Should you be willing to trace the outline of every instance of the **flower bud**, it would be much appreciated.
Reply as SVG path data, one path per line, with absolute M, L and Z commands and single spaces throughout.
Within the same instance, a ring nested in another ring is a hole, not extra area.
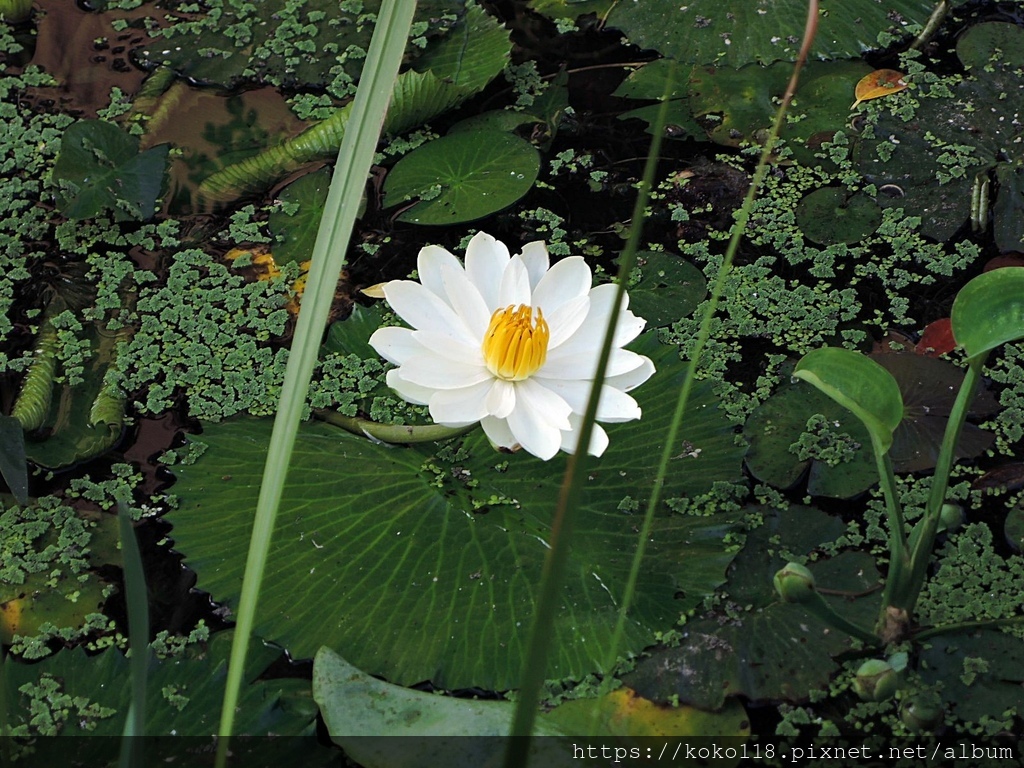
M 940 512 L 940 529 L 951 533 L 956 531 L 962 526 L 964 519 L 963 508 L 959 505 L 946 503 L 942 506 Z
M 795 603 L 806 602 L 815 594 L 815 580 L 812 573 L 802 565 L 791 562 L 775 574 L 773 581 L 776 592 L 786 602 Z
M 899 686 L 899 675 L 887 661 L 879 659 L 872 659 L 864 662 L 858 669 L 853 682 L 853 688 L 861 699 L 867 701 L 879 702 L 892 698 Z
M 933 731 L 943 720 L 943 708 L 940 700 L 936 695 L 928 693 L 920 693 L 904 701 L 901 706 L 900 711 L 901 720 L 907 727 L 916 732 L 921 731 Z

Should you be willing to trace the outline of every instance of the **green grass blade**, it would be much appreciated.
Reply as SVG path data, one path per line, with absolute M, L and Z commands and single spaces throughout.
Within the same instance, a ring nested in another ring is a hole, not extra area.
M 573 523 L 577 513 L 583 478 L 589 454 L 582 447 L 570 456 L 560 491 L 543 571 L 541 589 L 533 620 L 521 680 L 521 687 L 511 731 L 513 738 L 509 742 L 505 763 L 508 768 L 526 763 L 540 693 L 545 677 L 551 634 L 547 629 L 555 620 L 565 578 Z M 634 209 L 629 238 L 620 259 L 616 297 L 611 306 L 621 306 L 628 277 L 634 266 L 650 191 L 653 185 L 663 131 L 655 129 Z M 601 384 L 604 380 L 619 313 L 612 311 L 605 333 L 598 362 L 581 426 L 578 447 L 589 446 L 595 421 Z M 667 102 L 663 102 L 664 113 Z
M 338 159 L 317 237 L 310 272 L 291 349 L 264 472 L 242 588 L 220 722 L 216 767 L 224 768 L 242 679 L 244 662 L 255 619 L 258 596 L 283 487 L 311 376 L 317 360 L 321 337 L 345 259 L 345 255 L 403 53 L 415 8 L 415 0 L 385 0 L 382 4 Z
M 141 555 L 127 504 L 122 500 L 118 500 L 118 519 L 123 565 L 129 636 L 132 699 L 124 728 L 119 768 L 134 768 L 143 764 L 142 748 L 146 717 L 146 697 L 149 651 L 149 626 L 148 593 Z

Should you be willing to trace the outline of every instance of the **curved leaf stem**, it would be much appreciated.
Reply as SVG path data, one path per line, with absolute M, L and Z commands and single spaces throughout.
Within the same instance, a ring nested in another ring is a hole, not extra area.
M 802 604 L 807 610 L 823 621 L 872 647 L 880 646 L 881 642 L 877 635 L 846 619 L 834 609 L 824 598 L 821 594 L 815 591 L 812 599 Z
M 1024 616 L 1015 616 L 999 619 L 960 622 L 952 624 L 933 627 L 919 632 L 912 636 L 914 640 L 920 642 L 940 635 L 966 631 L 1017 625 L 1024 625 Z
M 903 584 L 893 593 L 897 607 L 904 609 L 911 615 L 924 583 L 931 557 L 943 505 L 945 501 L 949 478 L 956 446 L 987 357 L 987 352 L 970 358 L 967 372 L 952 408 L 941 445 L 934 473 L 925 515 L 917 525 L 912 535 L 912 549 L 910 555 L 910 565 Z
M 447 427 L 439 424 L 421 425 L 407 425 L 385 424 L 358 417 L 350 417 L 327 409 L 314 411 L 315 417 L 325 422 L 357 435 L 368 438 L 373 441 L 391 444 L 416 444 L 449 439 L 466 434 L 478 427 L 480 423 L 475 423 L 462 427 Z

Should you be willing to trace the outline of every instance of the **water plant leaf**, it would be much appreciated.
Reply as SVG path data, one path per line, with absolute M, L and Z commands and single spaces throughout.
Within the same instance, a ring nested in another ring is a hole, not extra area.
M 778 100 L 786 89 L 792 71 L 788 62 L 765 67 L 753 65 L 734 70 L 727 67 L 695 67 L 683 81 L 686 108 L 693 117 L 684 126 L 696 121 L 711 140 L 726 146 L 738 147 L 748 142 L 759 142 L 773 123 Z M 844 127 L 848 117 L 848 84 L 870 68 L 861 62 L 840 61 L 836 62 L 814 62 L 807 65 L 802 73 L 791 112 L 793 117 L 783 125 L 780 135 L 799 162 L 815 165 L 822 163 L 815 155 L 824 141 L 831 140 L 836 131 Z M 642 94 L 648 99 L 659 79 L 664 79 L 664 66 L 655 67 L 651 76 L 639 76 L 658 64 L 657 60 L 633 74 L 634 82 L 619 89 L 634 98 Z
M 116 647 L 91 656 L 81 647 L 61 651 L 35 665 L 4 663 L 2 670 L 7 691 L 14 692 L 10 708 L 11 726 L 26 731 L 26 735 L 71 737 L 74 745 L 64 738 L 43 738 L 33 741 L 32 764 L 65 765 L 70 748 L 82 765 L 97 766 L 117 765 L 121 731 L 131 698 L 128 661 Z M 212 735 L 216 733 L 232 632 L 216 633 L 206 645 L 189 647 L 181 657 L 151 660 L 148 675 L 146 736 L 165 736 L 174 738 L 146 739 L 147 764 L 170 763 L 197 765 L 196 749 L 210 749 Z M 337 760 L 336 752 L 319 747 L 313 737 L 317 710 L 309 695 L 308 682 L 297 678 L 256 679 L 280 655 L 280 651 L 262 643 L 254 643 L 246 660 L 245 680 L 254 681 L 243 687 L 235 733 L 258 738 L 232 740 L 232 750 L 245 766 L 264 768 L 300 761 L 301 765 L 321 766 Z M 267 739 L 268 732 L 281 735 L 281 739 Z
M 856 100 L 850 108 L 852 110 L 864 101 L 884 97 L 900 91 L 906 88 L 908 84 L 904 79 L 904 74 L 896 70 L 880 69 L 870 73 L 857 82 L 855 89 L 855 96 Z
M 747 64 L 796 60 L 808 8 L 801 0 L 779 0 L 768 7 L 742 0 L 692 0 L 683 5 L 671 0 L 646 0 L 642 2 L 621 2 L 614 5 L 607 17 L 607 24 L 624 32 L 630 42 L 684 63 L 721 65 L 737 68 Z M 925 25 L 935 6 L 930 0 L 893 0 L 883 6 L 870 0 L 851 0 L 844 3 L 830 4 L 827 13 L 821 14 L 810 56 L 821 59 L 850 59 L 878 46 L 878 34 L 887 33 L 898 39 L 906 35 L 906 25 Z
M 1024 505 L 1019 501 L 1008 509 L 1006 518 L 1004 522 L 1004 533 L 1006 541 L 1013 551 L 1019 554 L 1024 552 Z
M 981 630 L 971 633 L 946 634 L 929 639 L 920 653 L 919 672 L 926 683 L 933 685 L 941 684 L 946 705 L 961 719 L 968 722 L 978 722 L 988 718 L 1001 717 L 1007 712 L 1019 709 L 1021 703 L 1020 692 L 1024 679 L 1024 645 L 1019 637 L 996 630 Z
M 388 174 L 384 187 L 384 206 L 391 207 L 416 198 L 421 200 L 398 216 L 399 220 L 426 225 L 447 225 L 476 220 L 509 206 L 521 198 L 532 188 L 540 169 L 540 155 L 530 143 L 512 134 L 490 131 L 458 132 L 423 145 L 402 158 Z
M 124 132 L 116 125 L 100 120 L 81 120 L 69 126 L 61 140 L 61 148 L 53 169 L 53 178 L 60 184 L 62 191 L 58 198 L 61 212 L 71 219 L 93 218 L 103 213 L 110 213 L 118 221 L 143 221 L 152 217 L 161 188 L 169 149 L 168 145 L 153 147 L 140 153 L 138 138 Z
M 868 357 L 844 348 L 823 347 L 806 354 L 797 364 L 793 376 L 808 382 L 856 415 L 865 424 L 879 450 L 887 450 L 892 443 L 893 433 L 903 417 L 903 404 L 899 386 L 890 373 Z
M 934 321 L 925 327 L 917 344 L 914 349 L 915 354 L 937 357 L 953 351 L 956 347 L 956 342 L 952 331 L 951 318 L 945 317 Z
M 846 189 L 835 187 L 824 187 L 811 192 L 802 199 L 796 209 L 797 222 L 807 239 L 819 244 L 830 245 L 840 243 L 853 244 L 871 235 L 882 222 L 882 211 L 873 199 L 862 193 L 851 194 Z
M 188 19 L 160 30 L 156 41 L 140 48 L 136 53 L 138 61 L 148 68 L 166 66 L 189 80 L 231 88 L 254 82 L 287 87 L 331 86 L 342 87 L 358 78 L 381 0 L 368 0 L 343 6 L 332 0 L 308 0 L 300 4 L 283 0 L 264 0 L 257 4 L 230 4 L 218 8 L 216 13 L 190 15 Z M 457 17 L 465 13 L 465 3 L 458 0 L 418 0 L 415 18 L 424 28 L 418 42 L 408 42 L 406 54 L 411 60 L 422 53 L 424 42 L 442 38 L 449 33 Z
M 277 241 L 273 248 L 275 262 L 279 265 L 307 261 L 311 258 L 330 182 L 331 174 L 327 168 L 305 175 L 286 187 L 278 196 L 279 203 L 268 217 L 268 227 Z
M 750 444 L 745 459 L 750 472 L 758 479 L 780 488 L 793 487 L 807 471 L 807 490 L 810 495 L 849 499 L 877 483 L 877 471 L 869 450 L 870 438 L 863 424 L 847 410 L 808 384 L 799 381 L 782 387 L 751 414 L 744 427 L 744 435 Z
M 125 400 L 105 385 L 107 371 L 114 365 L 118 342 L 124 339 L 120 334 L 92 326 L 85 335 L 91 346 L 91 357 L 85 364 L 80 384 L 63 384 L 51 403 L 43 426 L 46 431 L 41 438 L 31 433 L 26 442 L 26 455 L 34 462 L 48 468 L 58 468 L 101 455 L 115 445 L 122 433 L 125 410 Z
M 24 435 L 21 423 L 14 416 L 0 415 L 0 473 L 17 502 L 23 505 L 28 502 L 28 482 L 26 458 L 24 444 Z
M 331 738 L 364 768 L 429 768 L 440 765 L 489 765 L 501 757 L 515 704 L 508 701 L 457 698 L 412 690 L 381 681 L 357 669 L 332 650 L 321 647 L 314 660 L 313 691 Z M 749 721 L 741 703 L 730 700 L 720 712 L 709 712 L 690 707 L 660 707 L 624 687 L 600 698 L 568 701 L 537 717 L 533 734 L 551 737 L 579 735 L 629 737 L 672 736 L 727 736 L 741 739 L 749 735 Z M 534 740 L 530 760 L 543 765 L 571 765 L 573 749 L 561 739 Z M 400 737 L 431 737 L 410 739 Z
M 794 506 L 784 511 L 763 510 L 764 524 L 748 534 L 746 545 L 731 567 L 726 589 L 728 610 L 686 622 L 680 646 L 656 651 L 623 679 L 626 684 L 654 701 L 676 700 L 704 709 L 718 709 L 732 696 L 741 695 L 755 701 L 773 700 L 802 701 L 813 690 L 824 686 L 839 667 L 833 658 L 853 647 L 851 639 L 822 623 L 798 604 L 780 602 L 772 586 L 772 575 L 794 556 L 803 558 L 819 545 L 843 534 L 843 521 L 810 507 Z M 846 551 L 833 558 L 808 564 L 820 586 L 841 594 L 829 594 L 826 599 L 849 619 L 869 625 L 877 617 L 878 593 L 863 595 L 878 584 L 878 574 L 869 555 Z
M 450 447 L 388 447 L 312 422 L 300 430 L 268 566 L 260 616 L 261 634 L 286 646 L 296 658 L 312 656 L 321 645 L 340 648 L 360 668 L 406 685 L 429 679 L 445 687 L 511 688 L 516 684 L 548 535 L 552 503 L 563 476 L 564 460 L 543 463 L 525 454 L 497 455 L 479 432 Z M 675 347 L 660 345 L 647 333 L 640 348 L 654 360 L 659 372 L 636 392 L 645 419 L 609 428 L 611 446 L 592 470 L 583 497 L 563 614 L 552 630 L 552 676 L 578 676 L 599 668 L 615 618 L 615 601 L 627 577 L 637 521 L 633 511 L 642 508 L 657 465 L 659 427 L 670 414 L 683 373 Z M 210 447 L 195 464 L 177 467 L 180 508 L 170 514 L 176 546 L 199 575 L 199 586 L 230 605 L 236 602 L 270 423 L 245 418 L 209 426 L 198 440 Z M 734 520 L 726 514 L 705 517 L 659 516 L 638 586 L 625 648 L 638 651 L 663 627 L 715 590 L 731 557 L 722 539 Z M 680 455 L 665 485 L 668 498 L 705 492 L 716 482 L 741 480 L 740 449 L 709 385 L 694 390 L 683 433 L 693 455 Z
M 899 385 L 904 407 L 904 417 L 894 432 L 889 454 L 895 469 L 904 472 L 927 470 L 936 466 L 939 450 L 953 404 L 964 378 L 964 370 L 950 362 L 915 354 L 888 353 L 870 355 L 872 359 L 888 371 Z M 995 436 L 970 423 L 964 423 L 954 452 L 955 459 L 974 458 L 990 448 L 995 441 Z M 975 397 L 968 412 L 968 416 L 991 416 L 999 410 L 999 404 L 990 392 L 982 390 Z
M 984 66 L 972 66 L 967 76 L 956 75 L 915 89 L 912 100 L 901 93 L 888 101 L 893 107 L 868 120 L 863 137 L 854 150 L 854 166 L 881 191 L 877 200 L 884 207 L 903 207 L 905 214 L 921 218 L 921 233 L 941 241 L 949 240 L 970 216 L 976 228 L 984 228 L 991 213 L 996 244 L 1001 251 L 1020 251 L 1024 203 L 1016 170 L 1024 161 L 1024 124 L 1017 117 L 1024 109 L 1024 89 L 1017 70 L 1017 51 L 1024 49 L 1024 30 L 1012 25 L 1000 25 L 998 36 L 985 31 L 987 23 L 971 28 L 974 35 L 967 61 L 985 61 Z M 1003 184 L 999 189 L 991 186 L 992 171 Z M 987 208 L 981 201 L 987 196 L 995 198 Z M 996 41 L 1006 35 L 1005 48 Z
M 987 272 L 972 279 L 958 293 L 951 312 L 951 319 L 954 336 L 971 359 L 984 355 L 1001 345 L 1024 337 L 1024 270 L 1014 267 L 1006 267 Z
M 706 279 L 701 271 L 688 262 L 675 255 L 657 252 L 642 252 L 637 254 L 637 263 L 640 276 L 639 281 L 629 287 L 630 307 L 633 312 L 647 321 L 647 328 L 659 328 L 691 314 L 707 294 Z

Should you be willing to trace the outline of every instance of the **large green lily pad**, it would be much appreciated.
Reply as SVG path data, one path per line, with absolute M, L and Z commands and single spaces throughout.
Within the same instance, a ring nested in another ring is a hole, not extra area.
M 702 272 L 690 263 L 672 254 L 653 252 L 644 252 L 637 255 L 637 265 L 640 275 L 636 284 L 629 288 L 630 310 L 646 320 L 648 329 L 662 327 L 692 314 L 707 294 L 707 283 Z
M 847 190 L 836 187 L 826 187 L 814 191 L 803 198 L 796 208 L 797 223 L 807 239 L 819 244 L 830 245 L 840 243 L 853 244 L 871 235 L 878 227 L 882 220 L 882 212 L 877 203 L 868 196 L 860 193 L 850 194 Z
M 444 687 L 510 688 L 517 685 L 527 631 L 533 614 L 555 500 L 565 467 L 564 457 L 545 463 L 525 454 L 496 454 L 479 432 L 448 448 L 383 446 L 316 422 L 302 426 L 285 490 L 261 598 L 259 633 L 285 646 L 297 658 L 312 656 L 322 644 L 340 650 L 359 668 L 406 685 L 429 679 Z M 641 346 L 660 370 L 635 393 L 645 415 L 642 421 L 609 427 L 610 447 L 590 468 L 584 488 L 562 607 L 551 632 L 551 677 L 579 676 L 601 667 L 630 565 L 643 505 L 653 481 L 663 430 L 674 407 L 684 371 L 674 347 L 662 347 L 648 335 Z M 271 422 L 246 419 L 211 425 L 195 440 L 209 446 L 197 463 L 177 468 L 179 509 L 169 514 L 175 545 L 215 599 L 236 606 Z M 665 513 L 656 520 L 622 651 L 636 651 L 715 589 L 732 557 L 722 539 L 735 525 L 732 516 L 684 517 Z M 666 498 L 704 492 L 715 482 L 741 480 L 741 449 L 709 386 L 695 388 L 681 435 L 692 447 L 671 466 L 663 491 Z
M 996 241 L 1001 252 L 1024 249 L 1020 222 L 1024 217 L 1024 202 L 1018 170 L 1024 159 L 1024 123 L 1018 118 L 1024 109 L 1024 89 L 1013 52 L 1006 58 L 1003 52 L 1024 50 L 1024 30 L 1014 26 L 1012 34 L 1001 25 L 994 31 L 986 23 L 971 30 L 971 40 L 957 49 L 965 64 L 972 64 L 967 77 L 951 77 L 911 94 L 903 92 L 886 101 L 901 106 L 913 97 L 921 103 L 913 110 L 881 113 L 869 136 L 855 151 L 855 164 L 870 182 L 890 193 L 878 195 L 882 207 L 902 207 L 908 215 L 921 216 L 921 232 L 938 240 L 948 240 L 972 214 L 972 197 L 981 198 L 981 186 L 994 171 L 998 182 L 989 189 Z M 977 212 L 978 224 L 987 225 L 987 216 Z M 1012 47 L 999 48 L 1012 39 Z
M 513 134 L 496 131 L 460 131 L 423 145 L 401 159 L 389 173 L 385 182 L 385 206 L 394 206 L 416 198 L 420 200 L 397 217 L 402 221 L 430 225 L 447 225 L 477 220 L 511 205 L 522 197 L 532 188 L 540 170 L 540 155 L 530 143 Z
M 648 698 L 656 700 L 674 699 L 705 709 L 721 708 L 729 696 L 742 695 L 752 700 L 805 700 L 811 690 L 823 687 L 838 668 L 834 657 L 852 648 L 852 639 L 822 622 L 799 605 L 781 602 L 773 590 L 772 575 L 794 557 L 803 557 L 819 545 L 837 537 L 843 530 L 842 521 L 812 508 L 794 506 L 783 512 L 765 511 L 765 524 L 748 535 L 746 545 L 731 567 L 726 592 L 731 610 L 686 623 L 681 645 L 654 653 L 623 681 Z M 832 559 L 809 564 L 819 586 L 847 594 L 831 594 L 826 598 L 848 619 L 870 628 L 879 606 L 878 594 L 858 597 L 878 584 L 878 575 L 871 558 L 863 553 L 845 552 Z
M 801 0 L 750 1 L 746 0 L 694 0 L 681 4 L 675 0 L 645 0 L 615 3 L 607 17 L 607 24 L 624 32 L 630 42 L 684 63 L 721 65 L 739 67 L 746 64 L 796 60 L 807 17 L 807 4 Z M 868 0 L 824 0 L 812 49 L 812 56 L 824 59 L 842 59 L 858 57 L 866 50 L 877 48 L 879 35 L 883 33 L 904 37 L 906 25 L 925 24 L 934 9 L 933 0 L 891 0 L 883 4 Z

